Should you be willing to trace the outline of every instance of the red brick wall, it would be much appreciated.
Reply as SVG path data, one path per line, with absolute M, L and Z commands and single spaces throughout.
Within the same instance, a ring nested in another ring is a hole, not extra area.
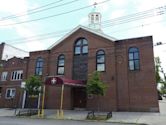
M 28 61 L 27 59 L 29 58 L 22 59 L 14 57 L 12 58 L 7 61 L 3 61 L 3 67 L 1 68 L 0 75 L 0 86 L 2 89 L 2 96 L 0 98 L 0 107 L 3 107 L 8 108 L 16 106 L 19 107 L 21 106 L 22 94 L 20 87 L 22 81 L 25 81 L 26 77 L 26 74 Z M 13 71 L 17 71 L 15 70 L 23 70 L 23 79 L 21 80 L 14 80 L 16 81 L 11 80 L 11 75 Z M 6 89 L 8 88 L 15 88 L 16 90 L 16 95 L 13 100 L 11 99 L 7 99 L 5 98 L 6 94 Z M 1 81 L 1 76 L 3 71 L 7 71 L 8 72 L 7 79 L 6 81 Z
M 44 83 L 45 77 L 49 75 L 48 72 L 49 74 L 48 69 L 50 64 L 49 63 L 49 50 L 45 50 L 43 51 L 30 52 L 29 63 L 27 69 L 28 69 L 27 76 L 29 77 L 33 75 L 35 75 L 35 71 L 36 63 L 37 59 L 40 57 L 44 59 L 43 71 L 41 77 Z
M 50 75 L 56 75 L 57 65 L 57 59 L 60 54 L 64 54 L 65 56 L 65 77 L 70 78 L 72 78 L 73 55 L 73 50 L 74 44 L 77 39 L 81 37 L 86 38 L 88 42 L 88 46 L 89 50 L 88 55 L 88 74 L 90 74 L 94 71 L 96 70 L 96 53 L 99 49 L 103 49 L 105 51 L 106 55 L 106 71 L 101 73 L 103 81 L 107 84 L 108 88 L 106 95 L 100 99 L 101 101 L 99 102 L 101 106 L 102 104 L 101 110 L 116 110 L 116 92 L 115 73 L 115 64 L 114 59 L 115 61 L 114 50 L 114 43 L 111 41 L 98 36 L 86 31 L 80 29 L 76 32 L 63 41 L 52 49 L 51 48 L 50 65 Z M 98 105 L 97 106 L 98 100 L 99 99 L 94 98 L 92 99 L 88 99 L 87 102 L 87 109 L 93 109 L 93 108 L 97 109 Z M 107 100 L 107 103 L 105 103 L 105 100 Z M 56 63 L 51 63 L 54 62 Z
M 157 86 L 155 82 L 155 75 L 153 50 L 153 46 L 152 37 L 141 37 L 143 38 L 139 38 L 124 40 L 120 41 L 116 43 L 117 69 L 117 76 L 118 96 L 118 110 L 135 111 L 158 111 L 157 88 Z M 128 49 L 131 47 L 135 47 L 139 48 L 140 54 L 140 70 L 136 71 L 130 71 L 128 68 Z
M 87 39 L 88 43 L 89 52 L 88 53 L 88 74 L 90 74 L 96 70 L 96 52 L 100 49 L 104 49 L 106 56 L 106 71 L 101 73 L 101 79 L 107 84 L 108 88 L 104 97 L 100 97 L 100 99 L 94 96 L 93 98 L 87 98 L 86 109 L 91 110 L 97 110 L 99 104 L 100 110 L 105 111 L 117 111 L 115 110 L 124 111 L 158 111 L 158 106 L 157 93 L 155 81 L 155 75 L 153 55 L 152 38 L 150 37 L 144 37 L 131 39 L 121 40 L 114 42 L 105 38 L 99 36 L 89 32 L 81 29 L 74 33 L 57 45 L 50 50 L 38 51 L 30 53 L 30 57 L 21 62 L 16 59 L 9 60 L 9 61 L 4 63 L 6 67 L 1 71 L 10 71 L 17 69 L 24 69 L 24 80 L 30 76 L 35 74 L 36 59 L 41 56 L 44 60 L 43 72 L 42 77 L 43 84 L 46 76 L 53 76 L 57 75 L 57 59 L 60 54 L 65 54 L 65 73 L 64 77 L 72 79 L 73 63 L 73 57 L 74 43 L 78 38 L 83 37 Z M 60 104 L 60 98 L 61 88 L 56 86 L 46 86 L 45 108 L 59 108 Z M 129 71 L 128 66 L 128 49 L 133 46 L 139 48 L 140 52 L 140 71 Z M 64 109 L 73 109 L 73 104 L 72 89 L 69 87 L 65 87 L 64 94 Z M 21 80 L 17 82 L 9 82 L 13 85 L 20 84 Z M 0 86 L 4 85 L 3 92 L 7 86 L 6 84 L 11 85 L 7 82 L 1 85 Z M 9 103 L 2 101 L 6 107 Z M 15 60 L 15 64 L 11 63 Z M 17 97 L 17 101 L 20 99 Z M 2 104 L 0 100 L 0 106 Z M 20 92 L 18 90 L 17 94 Z M 7 79 L 10 81 L 10 78 Z

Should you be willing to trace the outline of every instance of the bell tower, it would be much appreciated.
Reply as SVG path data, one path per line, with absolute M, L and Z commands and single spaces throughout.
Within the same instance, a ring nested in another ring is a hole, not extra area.
M 88 16 L 89 20 L 89 28 L 93 29 L 97 31 L 101 31 L 101 13 L 99 12 L 97 12 L 97 8 L 96 7 L 97 3 L 94 3 L 94 7 L 91 13 L 90 12 Z

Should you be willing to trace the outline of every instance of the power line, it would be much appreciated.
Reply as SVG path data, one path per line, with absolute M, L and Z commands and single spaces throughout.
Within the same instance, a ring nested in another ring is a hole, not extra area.
M 25 21 L 14 23 L 9 24 L 1 25 L 0 26 L 8 26 L 20 24 L 32 22 L 41 20 L 45 20 L 46 19 L 55 17 L 63 15 L 70 13 L 71 13 L 85 9 L 89 8 L 95 5 L 92 5 L 94 4 L 87 6 L 86 6 L 79 8 L 64 12 L 52 15 L 39 18 Z M 99 4 L 102 4 L 107 2 L 111 0 L 106 0 L 101 2 L 97 3 Z
M 153 17 L 156 16 L 160 16 L 164 14 L 166 14 L 166 7 L 166 6 L 164 6 L 165 8 L 164 8 L 160 10 L 157 8 L 162 8 L 162 6 L 160 7 L 148 10 L 134 14 L 127 15 L 127 16 L 117 18 L 110 20 L 104 21 L 103 24 L 104 25 L 108 26 L 107 25 L 113 26 L 117 24 L 122 24 L 130 22 L 137 20 L 141 20 L 147 18 Z
M 24 38 L 18 38 L 10 40 L 5 40 L 5 41 L 13 43 L 23 43 L 29 41 L 34 41 L 38 40 L 47 39 L 54 37 L 61 36 L 65 33 L 71 30 L 66 30 L 68 29 L 60 31 L 48 33 L 46 34 L 42 34 L 35 36 L 28 37 Z M 38 37 L 40 38 L 35 38 Z M 42 38 L 45 37 L 47 38 Z M 14 42 L 17 41 L 19 42 Z
M 65 33 L 70 31 L 72 29 L 68 29 L 68 30 L 59 31 L 55 32 L 52 32 L 44 34 L 37 35 L 24 38 L 20 38 L 9 40 L 4 40 L 9 42 L 12 41 L 23 41 L 23 42 L 11 42 L 14 43 L 23 43 L 25 40 L 26 42 L 31 41 L 33 41 L 45 39 L 49 39 L 50 38 L 59 36 L 64 34 Z M 109 22 L 113 22 L 116 21 L 121 23 L 119 24 L 123 23 L 117 20 L 120 19 L 120 20 L 127 17 L 127 18 L 130 17 L 136 17 L 138 15 L 143 17 L 146 12 L 147 13 L 151 13 L 152 15 L 151 11 L 155 9 L 150 9 L 152 10 L 149 10 L 141 12 L 134 14 L 129 15 L 118 18 L 112 19 L 114 20 L 107 20 L 102 22 L 102 24 L 103 28 L 107 28 L 115 25 L 118 25 L 118 23 L 115 24 L 114 22 L 114 25 L 110 24 L 104 25 L 106 21 L 106 23 L 109 21 Z M 147 23 L 149 24 L 144 24 L 130 28 L 127 29 L 131 29 L 141 27 L 143 26 L 153 24 L 151 23 Z M 41 38 L 34 39 L 36 38 L 34 37 L 40 37 L 41 35 Z M 154 23 L 162 22 L 163 21 L 158 21 Z M 132 21 L 134 21 L 133 18 Z M 138 20 L 140 19 L 135 19 Z M 125 23 L 127 22 L 122 22 Z M 117 30 L 120 31 L 122 30 Z M 47 38 L 42 38 L 45 37 Z M 141 15 L 142 13 L 143 15 Z M 115 32 L 117 32 L 116 30 Z M 51 36 L 52 35 L 54 36 Z
M 128 28 L 118 30 L 112 31 L 111 32 L 113 33 L 125 31 L 133 29 L 142 27 L 142 28 L 146 26 L 151 25 L 155 23 L 162 23 L 160 22 L 166 23 L 165 21 L 166 21 L 166 20 L 160 20 L 161 21 L 157 21 L 150 23 L 143 24 L 135 26 Z M 108 26 L 104 26 L 103 28 L 108 28 L 112 26 L 106 25 Z
M 80 1 L 78 0 L 75 0 L 68 2 L 58 5 L 47 8 L 39 10 L 33 12 L 32 10 L 32 12 L 28 12 L 28 14 L 29 15 L 41 12 L 52 9 L 63 6 L 74 3 L 75 2 Z M 21 14 L 17 16 L 11 16 L 10 18 L 10 15 L 7 19 L 7 16 L 5 19 L 1 19 L 0 21 L 2 21 L 6 20 L 20 17 L 25 16 L 27 15 L 27 13 L 22 13 L 24 14 Z
M 27 42 L 31 42 L 41 40 L 53 38 L 61 36 L 70 31 L 72 29 L 68 29 L 68 30 L 59 31 L 45 34 L 42 34 L 37 36 L 33 36 L 25 38 L 21 38 L 9 40 L 6 40 L 6 42 L 11 42 L 15 44 L 23 43 Z M 133 29 L 141 27 L 150 25 L 156 23 L 165 22 L 165 20 L 161 20 L 163 21 L 155 21 L 157 22 L 143 24 L 132 27 L 119 30 L 112 31 L 110 31 L 114 33 L 124 31 Z M 107 28 L 112 27 L 108 25 L 108 26 L 103 27 L 103 28 Z M 40 38 L 35 38 L 38 37 Z M 15 41 L 13 42 L 12 41 Z M 16 42 L 17 41 L 19 42 Z
M 17 13 L 18 16 L 20 14 L 23 13 L 21 14 L 25 13 L 24 14 L 28 12 L 29 12 L 43 8 L 49 6 L 63 1 L 64 0 L 60 0 L 53 2 L 39 7 L 32 9 L 27 10 L 27 12 L 23 12 Z M 10 16 L 2 17 L 1 20 L 10 18 L 16 16 L 14 15 L 8 15 Z

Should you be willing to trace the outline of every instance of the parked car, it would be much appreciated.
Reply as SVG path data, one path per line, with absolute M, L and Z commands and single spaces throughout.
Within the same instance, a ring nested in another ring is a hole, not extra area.
M 166 98 L 166 94 L 162 94 L 164 95 L 162 96 Z

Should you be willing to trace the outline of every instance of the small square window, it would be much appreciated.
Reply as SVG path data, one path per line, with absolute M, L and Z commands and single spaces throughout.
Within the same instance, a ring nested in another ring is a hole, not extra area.
M 6 81 L 7 79 L 8 72 L 2 72 L 1 79 L 1 81 Z
M 80 54 L 81 52 L 81 48 L 79 47 L 75 47 L 75 54 Z
M 105 71 L 105 64 L 97 64 L 97 71 Z
M 58 67 L 58 75 L 64 75 L 64 67 Z
M 139 59 L 139 53 L 134 53 L 134 59 Z
M 134 70 L 134 61 L 129 61 L 129 68 L 130 70 Z
M 134 59 L 133 54 L 134 53 L 129 53 L 129 60 L 133 60 Z
M 138 70 L 139 68 L 139 60 L 135 60 L 135 69 Z
M 97 62 L 99 63 L 103 63 L 105 59 L 103 58 L 106 56 L 102 55 L 104 56 L 97 56 Z
M 62 60 L 59 60 L 59 62 L 58 66 L 64 66 L 64 59 L 60 59 Z
M 83 46 L 82 51 L 83 54 L 88 53 L 88 46 Z
M 11 99 L 15 97 L 16 93 L 16 89 L 14 88 L 10 88 L 6 89 L 6 99 Z

